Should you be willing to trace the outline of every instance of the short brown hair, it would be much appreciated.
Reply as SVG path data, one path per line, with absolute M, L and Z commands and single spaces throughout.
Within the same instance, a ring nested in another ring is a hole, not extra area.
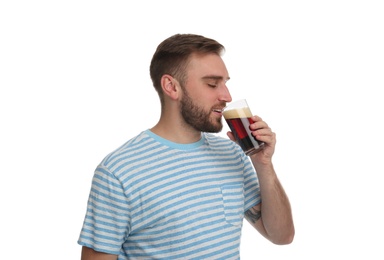
M 192 54 L 208 54 L 213 53 L 219 55 L 223 53 L 225 49 L 223 45 L 212 39 L 200 35 L 190 34 L 175 34 L 159 44 L 152 58 L 150 66 L 150 74 L 154 87 L 159 95 L 161 103 L 163 103 L 163 94 L 161 86 L 161 77 L 165 74 L 169 74 L 175 78 L 183 85 L 186 80 L 186 69 L 189 59 Z

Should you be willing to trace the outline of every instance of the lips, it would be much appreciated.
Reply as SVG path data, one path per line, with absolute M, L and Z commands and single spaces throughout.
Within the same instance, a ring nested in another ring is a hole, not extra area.
M 213 112 L 219 115 L 220 116 L 222 116 L 224 110 L 226 106 L 226 103 L 222 102 L 220 103 L 219 103 L 213 106 L 212 108 L 212 112 Z
M 213 109 L 214 112 L 222 113 L 223 111 L 223 109 Z

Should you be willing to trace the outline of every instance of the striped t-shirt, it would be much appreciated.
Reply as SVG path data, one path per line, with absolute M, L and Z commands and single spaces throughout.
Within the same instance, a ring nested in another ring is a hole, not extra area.
M 198 142 L 189 144 L 179 144 L 171 142 L 156 135 L 147 129 L 104 158 L 95 171 L 92 183 L 85 219 L 78 243 L 102 252 L 118 255 L 119 259 L 239 259 L 240 238 L 244 212 L 261 201 L 258 180 L 252 165 L 239 146 L 230 140 L 213 134 L 202 133 L 202 137 Z

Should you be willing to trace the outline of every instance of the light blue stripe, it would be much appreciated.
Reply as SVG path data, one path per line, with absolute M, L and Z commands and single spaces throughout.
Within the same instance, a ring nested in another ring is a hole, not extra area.
M 207 162 L 204 154 L 203 156 L 188 156 L 189 162 L 180 163 L 180 160 L 183 160 L 185 158 L 179 158 L 177 157 L 170 161 L 165 161 L 161 163 L 151 163 L 154 165 L 151 167 L 147 167 L 148 163 L 144 163 L 138 166 L 144 168 L 140 171 L 136 172 L 135 175 L 128 176 L 122 180 L 124 186 L 128 181 L 132 187 L 133 186 L 146 180 L 151 178 L 173 170 L 179 169 L 181 164 L 185 168 L 192 165 L 198 165 Z M 185 170 L 181 170 L 176 172 L 172 175 L 167 175 L 166 178 L 170 178 L 174 176 L 177 176 L 186 171 L 190 172 L 197 170 L 207 169 L 211 170 L 213 165 L 207 165 L 205 166 L 197 166 L 191 169 Z M 220 165 L 220 168 L 233 167 L 239 167 L 241 166 L 238 162 L 234 163 L 224 163 L 228 160 L 222 160 L 222 164 L 219 160 L 216 165 Z M 149 171 L 153 171 L 153 173 L 149 175 L 145 175 L 132 182 L 130 180 L 135 177 L 143 173 L 151 172 Z M 127 175 L 131 169 L 126 169 L 125 171 L 116 173 L 120 176 Z M 153 170 L 162 168 L 164 166 L 169 166 L 160 171 L 156 171 Z M 161 161 L 157 157 L 157 162 Z M 192 160 L 200 158 L 203 158 L 199 160 Z M 158 182 L 155 180 L 151 182 Z
M 180 182 L 183 182 L 191 177 L 194 178 L 198 178 L 202 177 L 208 173 L 202 173 L 200 174 L 196 174 L 193 176 L 187 176 L 183 178 L 181 178 L 172 182 L 165 183 L 161 185 L 159 185 L 150 190 L 141 193 L 141 197 L 137 197 L 133 199 L 132 200 L 132 204 L 135 204 L 137 200 L 141 200 L 144 204 L 149 203 L 155 200 L 159 197 L 161 197 L 169 193 L 169 190 L 165 190 L 164 188 L 169 187 Z M 213 183 L 214 184 L 220 183 L 220 181 L 223 181 L 223 177 L 217 177 L 219 178 L 199 179 L 193 182 L 177 185 L 179 186 L 173 186 L 172 189 L 179 190 L 181 190 L 187 187 L 191 187 L 197 185 L 199 185 L 205 183 L 210 186 L 211 188 Z M 233 176 L 230 178 L 225 179 L 227 180 L 236 181 L 240 178 L 237 176 Z M 150 194 L 158 190 L 162 190 L 164 191 L 158 193 L 156 194 L 158 195 L 149 197 L 149 194 Z M 141 206 L 141 204 L 138 205 L 132 208 L 132 211 L 136 210 L 137 208 Z M 143 201 L 142 197 L 146 197 L 148 196 L 148 199 L 144 200 Z M 207 186 L 203 186 L 200 190 Z
M 186 244 L 186 242 L 191 241 L 197 241 L 194 243 L 200 243 L 206 241 L 206 239 L 202 241 L 197 239 L 201 237 L 202 235 L 206 237 L 206 236 L 212 234 L 217 233 L 219 234 L 214 237 L 209 236 L 209 239 L 221 238 L 223 235 L 222 233 L 218 233 L 218 231 L 222 231 L 223 230 L 223 226 L 219 226 L 214 228 L 209 228 L 202 230 L 199 226 L 199 230 L 203 231 L 195 234 L 193 234 L 188 236 L 186 231 L 184 236 L 179 239 L 174 240 L 172 241 L 176 244 Z M 165 247 L 170 243 L 167 241 L 162 243 L 163 240 L 159 239 L 155 246 L 158 248 Z M 128 246 L 127 249 L 130 250 L 135 250 L 135 247 L 132 247 Z M 142 240 L 136 241 L 135 239 L 135 243 L 140 241 L 142 242 L 146 241 L 147 242 L 151 240 Z M 208 227 L 212 226 L 215 223 L 210 223 L 210 225 L 205 225 Z M 145 248 L 154 248 L 150 246 L 146 246 L 148 247 L 142 247 Z M 223 221 L 219 222 L 222 223 Z M 189 246 L 191 246 L 190 243 Z M 173 250 L 175 249 L 174 247 Z
M 185 223 L 180 223 L 177 225 L 173 225 L 170 227 L 163 228 L 155 230 L 146 230 L 139 235 L 141 236 L 135 236 L 135 242 L 145 241 L 149 241 L 148 236 L 151 236 L 156 235 L 156 238 L 160 240 L 168 238 L 168 235 L 162 235 L 166 231 L 173 230 L 172 234 L 175 236 L 186 233 L 196 230 L 196 226 L 192 225 L 187 225 L 186 227 Z M 218 213 L 219 212 L 216 212 L 202 216 L 194 218 L 194 222 L 199 222 L 203 220 L 214 219 L 218 219 L 217 220 L 213 220 L 204 224 L 199 223 L 198 228 L 202 228 L 216 224 L 223 223 L 222 212 Z M 170 223 L 175 222 L 179 219 L 177 218 L 171 218 L 170 220 L 164 223 L 164 227 L 165 226 Z M 185 216 L 181 216 L 181 218 L 185 218 L 188 217 L 187 215 Z M 140 239 L 140 237 L 145 237 L 145 239 Z M 181 230 L 177 232 L 174 231 L 177 230 Z M 214 210 L 217 207 L 213 207 Z M 222 217 L 219 219 L 216 218 L 220 217 Z
M 90 244 L 92 245 L 96 244 L 102 246 L 114 248 L 118 249 L 117 248 L 119 247 L 115 246 L 118 244 L 102 242 L 97 239 L 93 239 L 96 238 L 101 238 L 92 234 L 93 235 L 84 235 L 84 233 L 83 232 L 80 236 L 80 240 L 84 241 L 85 244 L 85 240 L 89 242 L 86 244 Z M 108 240 L 112 241 L 121 242 L 119 241 L 114 239 L 110 239 Z M 93 246 L 91 246 L 89 247 L 93 248 Z M 88 233 L 86 234 L 91 234 L 89 233 Z
M 230 232 L 226 232 L 210 237 L 206 237 L 203 239 L 198 240 L 190 243 L 172 247 L 172 251 L 180 251 L 185 250 L 189 252 L 187 254 L 183 253 L 171 256 L 176 259 L 178 258 L 187 257 L 194 254 L 199 253 L 211 248 L 220 247 L 228 242 L 232 242 L 235 240 L 239 239 L 239 237 L 232 237 L 233 235 L 233 231 L 228 231 Z M 186 250 L 201 244 L 208 243 L 206 242 L 210 242 L 209 246 L 202 247 L 198 247 L 198 249 L 191 251 Z M 214 240 L 224 238 L 222 237 L 228 236 L 232 238 L 215 243 L 210 243 Z M 158 250 L 155 255 L 162 255 L 168 253 L 168 250 Z M 141 257 L 145 256 L 144 254 L 132 253 L 131 255 L 135 257 Z M 129 251 L 135 248 L 124 247 L 124 248 Z M 201 259 L 200 257 L 196 259 Z M 146 248 L 150 248 L 148 247 L 143 247 Z
M 121 146 L 113 152 L 108 155 L 103 161 L 107 164 L 111 164 L 116 158 L 120 157 L 122 153 L 125 154 L 136 151 L 138 149 L 136 148 L 144 147 L 148 145 L 148 143 L 153 143 L 153 140 L 147 136 L 145 138 L 141 138 L 144 136 L 142 135 L 139 136 L 127 142 L 123 145 Z
M 121 247 L 116 245 L 103 243 L 98 243 L 96 241 L 90 240 L 89 241 L 88 237 L 79 237 L 82 238 L 78 240 L 78 244 L 84 246 L 95 249 L 97 249 L 105 253 L 110 254 L 118 255 L 120 253 L 120 249 Z M 115 250 L 105 249 L 106 247 L 112 248 Z M 90 241 L 94 242 L 92 243 L 88 242 Z M 103 248 L 102 250 L 99 248 Z M 95 241 L 96 243 L 94 243 Z M 121 259 L 120 257 L 119 259 Z
M 119 233 L 111 230 L 122 230 L 120 233 L 123 234 L 126 232 L 124 230 L 126 226 L 126 222 L 125 220 L 124 225 L 117 225 L 119 224 L 115 223 L 119 221 L 110 222 L 99 220 L 98 219 L 98 224 L 100 224 L 100 227 L 96 229 L 106 233 Z M 92 220 L 89 216 L 84 223 L 84 228 L 93 228 L 95 227 Z M 106 226 L 105 228 L 101 228 L 101 226 Z M 99 215 L 98 217 L 100 217 Z
M 117 242 L 121 242 L 123 240 L 119 239 L 114 238 L 116 237 L 111 236 L 103 235 L 98 232 L 97 231 L 99 230 L 96 230 L 96 232 L 93 230 L 83 228 L 81 237 L 86 238 L 93 241 L 105 240 Z M 114 243 L 112 243 L 103 243 L 106 245 L 110 245 Z M 119 235 L 122 239 L 124 237 L 119 234 L 115 234 L 115 235 Z M 103 242 L 99 242 L 97 243 L 101 243 Z M 90 236 L 87 236 L 88 235 Z
M 118 195 L 116 196 L 125 198 L 125 194 L 121 192 L 121 186 L 119 185 L 112 185 L 114 184 L 107 181 L 107 180 L 98 176 L 95 176 L 96 179 L 98 179 L 103 182 L 103 184 L 98 182 L 93 182 L 92 189 L 95 193 L 102 195 L 105 195 L 109 197 L 109 196 L 105 194 L 111 194 Z M 124 203 L 125 201 L 126 200 L 118 199 L 115 197 L 111 197 L 111 199 L 117 202 Z M 115 190 L 116 189 L 111 189 L 111 186 L 117 189 L 119 189 L 119 191 Z M 100 192 L 102 191 L 106 191 L 106 193 L 105 193 Z M 101 189 L 96 189 L 96 187 L 100 188 Z
M 113 198 L 105 196 L 105 194 L 98 192 L 97 194 L 102 196 L 96 196 L 91 193 L 90 197 L 88 198 L 92 199 L 91 204 L 94 207 L 99 206 L 96 208 L 107 210 L 105 211 L 113 212 L 113 214 L 122 214 L 119 212 L 124 211 L 125 211 L 128 209 L 124 206 L 120 206 L 113 203 Z M 102 205 L 104 205 L 104 207 L 99 207 Z M 109 200 L 105 199 L 108 198 L 109 198 Z M 110 209 L 113 208 L 114 210 Z M 104 198 L 104 199 L 102 198 L 103 196 Z
M 129 219 L 129 217 L 124 215 L 121 215 L 121 213 L 112 211 L 113 210 L 108 210 L 108 214 L 97 213 L 96 210 L 97 209 L 102 212 L 106 212 L 104 208 L 99 207 L 99 205 L 95 204 L 92 202 L 90 202 L 87 211 L 87 215 L 85 219 L 86 220 L 89 218 L 93 220 L 93 218 L 98 218 L 98 223 L 103 224 L 105 223 L 100 219 L 111 220 L 111 226 L 113 226 L 112 223 L 120 223 L 126 225 L 127 225 L 127 219 Z M 113 217 L 111 216 L 119 216 L 119 218 Z
M 105 165 L 109 168 L 113 168 L 119 163 L 123 161 L 125 162 L 123 163 L 114 169 L 115 172 L 119 172 L 120 170 L 128 165 L 138 162 L 142 162 L 143 160 L 143 158 L 147 158 L 151 156 L 151 154 L 143 154 L 137 153 L 137 150 L 133 149 L 134 152 L 130 153 L 128 152 L 130 151 L 125 151 L 125 154 L 129 154 L 128 155 L 120 157 L 121 158 L 117 159 L 112 163 L 107 164 Z M 166 153 L 168 149 L 162 149 L 162 150 L 155 152 L 158 153 Z M 162 146 L 157 144 L 157 145 L 151 148 L 154 150 L 161 147 Z
M 202 255 L 198 256 L 200 257 L 190 258 L 190 260 L 212 259 L 210 258 L 212 257 L 216 260 L 223 260 L 234 259 L 232 258 L 236 256 L 236 259 L 240 259 L 239 257 L 238 246 L 236 245 L 232 245 L 234 246 L 228 246 L 219 250 L 213 250 L 209 253 Z M 222 242 L 220 242 L 216 244 L 211 246 L 210 248 L 221 248 L 218 246 L 220 246 Z M 230 253 L 224 254 L 224 256 L 220 258 L 217 258 L 217 255 L 222 254 L 226 252 L 230 252 L 233 251 L 233 253 Z M 228 241 L 231 242 L 231 240 Z
M 177 209 L 174 209 L 168 214 L 171 215 L 177 212 L 190 209 L 197 206 L 212 203 L 217 202 L 221 200 L 221 198 L 214 198 L 212 199 L 208 199 L 203 201 L 199 201 L 195 203 L 189 204 L 181 208 Z M 165 205 L 164 207 L 160 208 L 154 212 L 153 212 L 151 216 L 144 216 L 144 219 L 147 219 L 151 217 L 159 215 L 159 213 L 161 213 L 167 208 L 169 208 L 169 205 Z M 138 225 L 144 220 L 142 219 L 138 219 L 134 222 L 132 222 L 132 226 Z M 186 202 L 194 199 L 201 198 L 197 196 L 196 196 L 195 197 L 187 198 L 181 201 Z M 160 216 L 153 219 L 153 222 L 155 222 L 159 221 L 162 217 L 163 216 Z M 182 204 L 182 202 L 178 203 L 181 204 Z M 217 193 L 213 193 L 211 194 L 215 194 Z M 134 215 L 132 218 L 134 219 Z

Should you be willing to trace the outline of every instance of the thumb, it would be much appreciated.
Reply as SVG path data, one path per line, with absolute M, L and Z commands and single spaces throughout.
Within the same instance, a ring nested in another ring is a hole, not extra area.
M 229 138 L 231 140 L 235 142 L 236 142 L 235 138 L 232 132 L 228 131 L 227 134 L 227 135 Z

